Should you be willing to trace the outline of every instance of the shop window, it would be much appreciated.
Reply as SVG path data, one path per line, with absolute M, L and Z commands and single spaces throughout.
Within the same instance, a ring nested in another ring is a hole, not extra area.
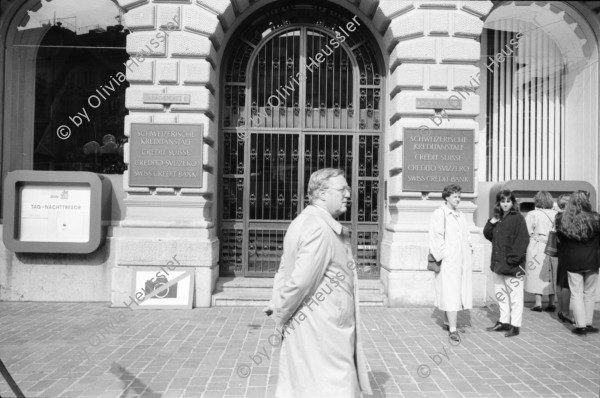
M 124 135 L 125 93 L 128 84 L 125 80 L 125 63 L 129 57 L 126 51 L 126 37 L 129 32 L 120 24 L 122 12 L 111 0 L 59 0 L 48 3 L 31 15 L 31 19 L 26 29 L 41 29 L 45 32 L 39 46 L 35 60 L 35 103 L 33 141 L 33 170 L 88 171 L 109 174 L 122 174 L 126 167 L 123 160 L 123 150 L 126 139 Z

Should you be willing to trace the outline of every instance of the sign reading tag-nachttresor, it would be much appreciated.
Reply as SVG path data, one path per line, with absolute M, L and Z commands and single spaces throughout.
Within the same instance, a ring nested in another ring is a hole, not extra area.
M 460 185 L 463 193 L 474 193 L 474 130 L 458 129 L 430 129 L 404 128 L 403 153 L 403 191 L 434 192 L 441 192 L 445 186 L 452 184 Z
M 162 187 L 185 188 L 201 188 L 202 180 L 203 124 L 172 124 L 132 123 L 130 137 L 129 187 Z

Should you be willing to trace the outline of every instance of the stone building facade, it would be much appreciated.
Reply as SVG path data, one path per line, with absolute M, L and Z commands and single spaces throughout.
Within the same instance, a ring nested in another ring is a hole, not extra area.
M 408 137 L 435 137 L 438 132 L 465 132 L 473 144 L 469 168 L 471 189 L 464 193 L 460 208 L 467 217 L 473 244 L 473 298 L 481 305 L 489 293 L 489 248 L 480 231 L 489 213 L 489 195 L 495 183 L 511 180 L 577 180 L 598 188 L 598 17 L 587 2 L 533 2 L 353 0 L 302 1 L 262 0 L 116 0 L 127 34 L 124 71 L 129 87 L 125 90 L 123 132 L 130 142 L 123 145 L 125 173 L 109 176 L 113 186 L 113 212 L 105 245 L 90 255 L 38 255 L 13 253 L 0 244 L 0 300 L 110 301 L 112 306 L 123 306 L 129 299 L 135 267 L 164 265 L 174 254 L 184 268 L 195 270 L 194 307 L 210 307 L 219 277 L 269 277 L 275 271 L 285 224 L 303 207 L 307 172 L 322 166 L 344 167 L 353 190 L 353 212 L 344 222 L 356 231 L 353 243 L 365 278 L 379 281 L 389 306 L 432 305 L 432 273 L 426 271 L 427 235 L 430 213 L 442 204 L 440 189 L 407 188 Z M 3 2 L 0 18 L 0 75 L 3 80 L 0 121 L 3 180 L 10 170 L 34 170 L 32 116 L 35 105 L 36 52 L 45 32 L 19 30 L 45 3 L 38 0 L 14 1 Z M 203 125 L 201 143 L 192 160 L 203 163 L 195 187 L 132 185 L 132 123 Z M 521 39 L 522 47 L 540 52 L 533 60 L 553 53 L 556 67 L 544 64 L 521 73 L 520 65 L 534 65 L 511 56 Z M 184 96 L 182 103 L 148 101 L 148 94 Z M 509 103 L 497 87 L 512 91 L 515 103 Z M 533 83 L 541 86 L 532 101 Z M 272 188 L 279 181 L 293 187 Z M 517 102 L 535 104 L 521 110 Z M 292 79 L 277 68 L 288 68 Z M 265 153 L 281 157 L 273 162 Z M 430 105 L 436 101 L 451 105 Z

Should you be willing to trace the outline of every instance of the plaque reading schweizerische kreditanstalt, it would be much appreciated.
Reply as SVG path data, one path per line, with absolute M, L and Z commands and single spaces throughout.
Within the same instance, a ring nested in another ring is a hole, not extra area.
M 130 137 L 129 187 L 163 187 L 186 188 L 200 188 L 202 184 L 202 174 L 203 124 L 172 124 L 132 123 Z
M 429 129 L 405 128 L 403 143 L 403 191 L 435 192 L 442 191 L 444 187 L 452 183 L 460 185 L 463 193 L 474 193 L 474 130 L 454 129 Z

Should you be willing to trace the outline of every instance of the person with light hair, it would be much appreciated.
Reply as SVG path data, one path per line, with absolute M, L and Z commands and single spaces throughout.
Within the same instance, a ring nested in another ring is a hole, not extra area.
M 554 230 L 554 223 L 557 212 L 552 209 L 554 204 L 553 197 L 549 192 L 543 191 L 538 191 L 534 197 L 535 209 L 529 212 L 525 218 L 529 235 L 529 244 L 527 248 L 526 261 L 525 291 L 535 295 L 535 303 L 531 310 L 537 312 L 542 311 L 542 295 L 548 295 L 549 299 L 548 305 L 543 309 L 544 311 L 553 312 L 556 308 L 554 304 L 556 275 L 557 267 L 557 259 L 548 256 L 544 253 L 550 231 Z
M 359 331 L 360 320 L 359 315 L 358 282 L 355 259 L 352 254 L 349 231 L 334 219 L 347 211 L 351 190 L 347 183 L 342 170 L 326 168 L 314 172 L 310 178 L 307 192 L 311 203 L 291 222 L 284 239 L 283 253 L 279 269 L 275 277 L 271 302 L 265 311 L 268 315 L 272 314 L 283 340 L 279 365 L 279 376 L 275 396 L 281 398 L 306 397 L 359 397 L 363 394 L 371 394 L 367 370 L 366 358 L 363 352 Z

